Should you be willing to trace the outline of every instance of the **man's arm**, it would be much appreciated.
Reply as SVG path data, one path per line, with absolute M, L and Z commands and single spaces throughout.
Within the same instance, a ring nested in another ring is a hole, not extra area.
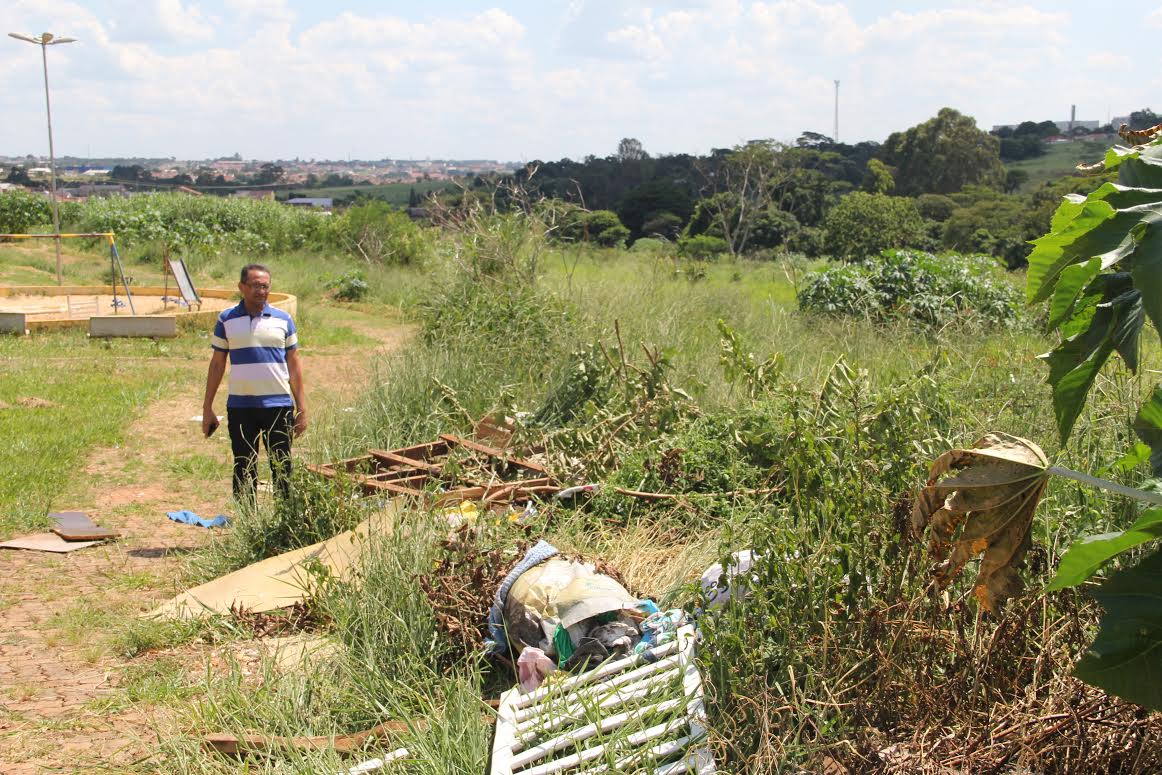
M 202 428 L 204 436 L 209 436 L 212 426 L 216 423 L 217 418 L 213 408 L 214 399 L 226 370 L 227 360 L 227 352 L 219 350 L 214 350 L 208 369 L 202 416 Z
M 308 428 L 307 410 L 303 380 L 301 359 L 299 358 L 298 349 L 294 348 L 286 352 L 286 358 L 290 381 L 290 386 L 296 409 L 295 414 L 294 433 L 296 437 L 304 434 Z

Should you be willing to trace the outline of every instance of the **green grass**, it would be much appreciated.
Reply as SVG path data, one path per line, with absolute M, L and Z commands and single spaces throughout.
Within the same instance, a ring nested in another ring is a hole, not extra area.
M 1029 178 L 1022 188 L 1022 193 L 1029 193 L 1045 183 L 1064 176 L 1076 175 L 1075 167 L 1079 164 L 1088 164 L 1101 160 L 1109 147 L 1109 143 L 1090 141 L 1076 141 L 1047 145 L 1045 154 L 1039 157 L 1006 163 L 1007 170 L 1021 170 L 1029 173 Z
M 193 342 L 160 345 L 148 340 L 89 340 L 82 330 L 25 337 L 0 337 L 0 396 L 4 396 L 0 414 L 0 482 L 0 535 L 9 536 L 16 532 L 44 525 L 45 513 L 69 505 L 60 499 L 67 483 L 75 478 L 88 450 L 98 446 L 113 446 L 123 439 L 127 425 L 151 402 L 191 378 L 188 369 Z

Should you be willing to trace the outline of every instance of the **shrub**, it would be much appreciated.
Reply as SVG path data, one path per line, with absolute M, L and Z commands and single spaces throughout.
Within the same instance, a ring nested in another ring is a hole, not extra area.
M 844 197 L 824 218 L 827 249 L 834 257 L 846 260 L 861 260 L 890 248 L 915 247 L 922 244 L 925 236 L 923 220 L 913 199 L 861 192 L 855 192 Z
M 0 233 L 26 233 L 31 227 L 52 222 L 51 205 L 48 199 L 43 196 L 20 190 L 16 190 L 0 194 Z
M 270 254 L 325 244 L 329 239 L 330 217 L 324 214 L 287 206 L 271 201 L 210 197 L 193 197 L 182 193 L 139 194 L 128 198 L 91 198 L 62 218 L 79 232 L 115 232 L 120 243 L 130 248 L 153 242 L 162 242 L 183 253 L 214 254 L 226 249 L 249 253 Z
M 994 260 L 986 256 L 950 254 L 938 256 L 917 251 L 890 250 L 859 265 L 834 266 L 810 277 L 798 295 L 800 310 L 829 314 L 860 317 L 880 321 L 895 317 L 907 317 L 932 326 L 941 326 L 958 317 L 972 316 L 992 324 L 1008 324 L 1016 319 L 1019 294 L 1006 279 Z
M 340 301 L 359 301 L 365 298 L 369 290 L 369 286 L 360 272 L 349 272 L 327 283 L 327 287 L 332 293 L 333 298 Z
M 350 208 L 335 221 L 334 230 L 340 245 L 352 254 L 364 258 L 370 263 L 411 264 L 422 262 L 429 250 L 428 242 L 420 227 L 416 225 L 406 213 L 395 210 L 383 201 L 371 201 L 364 204 Z
M 680 238 L 678 243 L 679 253 L 684 256 L 698 260 L 711 260 L 724 253 L 728 252 L 728 246 L 725 240 L 719 237 L 708 234 L 697 234 L 699 235 Z

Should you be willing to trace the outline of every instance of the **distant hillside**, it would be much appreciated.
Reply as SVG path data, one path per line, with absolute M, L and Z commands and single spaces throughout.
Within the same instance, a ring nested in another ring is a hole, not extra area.
M 1029 174 L 1029 179 L 1021 188 L 1021 193 L 1030 193 L 1045 182 L 1067 175 L 1074 174 L 1074 169 L 1078 163 L 1091 163 L 1100 160 L 1113 142 L 1087 141 L 1076 141 L 1061 143 L 1049 144 L 1045 154 L 1039 157 L 1006 163 L 1006 170 L 1023 170 Z

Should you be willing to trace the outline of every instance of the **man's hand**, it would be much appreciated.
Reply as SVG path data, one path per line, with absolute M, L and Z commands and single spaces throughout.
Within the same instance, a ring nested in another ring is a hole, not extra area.
M 306 410 L 300 410 L 295 413 L 294 432 L 294 436 L 299 437 L 306 433 L 308 426 L 308 422 Z
M 211 411 L 204 411 L 202 417 L 202 432 L 205 437 L 209 437 L 219 426 L 219 421 L 216 415 Z

